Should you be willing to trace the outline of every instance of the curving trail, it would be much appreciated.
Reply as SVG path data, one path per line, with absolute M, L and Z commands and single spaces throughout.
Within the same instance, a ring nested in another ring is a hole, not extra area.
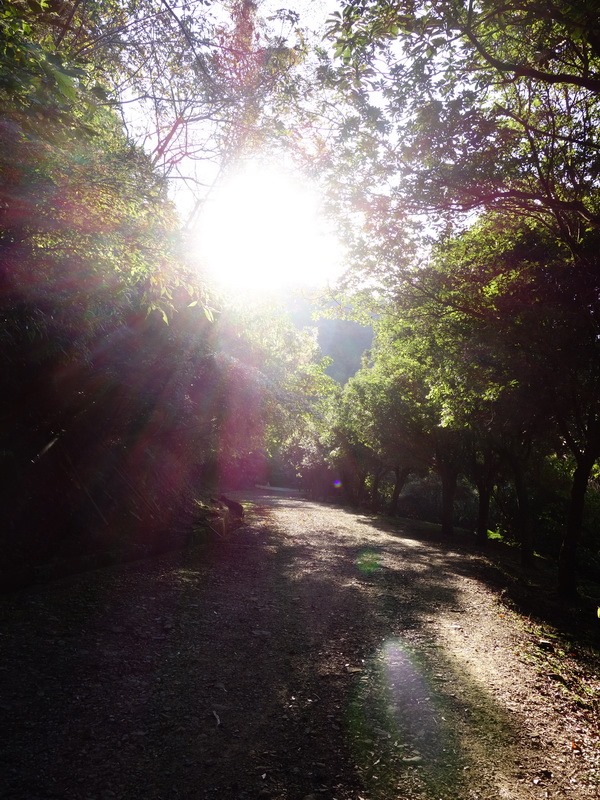
M 227 539 L 192 545 L 188 551 L 72 577 L 4 598 L 1 605 L 1 797 L 16 799 L 170 800 L 174 798 L 237 800 L 260 797 L 286 800 L 478 800 L 598 797 L 598 738 L 588 714 L 549 689 L 536 657 L 537 638 L 484 581 L 490 570 L 483 558 L 445 548 L 433 536 L 392 529 L 365 516 L 280 493 L 238 496 L 254 504 L 245 525 Z

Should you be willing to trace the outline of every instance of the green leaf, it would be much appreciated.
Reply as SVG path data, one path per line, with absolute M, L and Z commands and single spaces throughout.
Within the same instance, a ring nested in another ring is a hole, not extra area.
M 74 101 L 77 99 L 77 92 L 72 79 L 67 75 L 63 69 L 55 66 L 47 61 L 46 67 L 46 71 L 52 76 L 61 94 L 69 100 Z

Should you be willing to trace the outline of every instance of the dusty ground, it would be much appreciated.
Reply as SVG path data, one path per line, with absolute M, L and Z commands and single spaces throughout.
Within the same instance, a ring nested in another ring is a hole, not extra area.
M 471 800 L 600 797 L 600 744 L 597 718 L 600 670 L 594 675 L 594 651 L 524 617 L 503 600 L 496 574 L 482 557 L 445 547 L 433 535 L 393 529 L 362 515 L 281 495 L 245 497 L 254 503 L 245 526 L 226 539 L 195 545 L 190 551 L 79 575 L 3 598 L 1 605 L 1 749 L 0 796 L 17 800 L 110 800 L 286 798 L 290 800 Z

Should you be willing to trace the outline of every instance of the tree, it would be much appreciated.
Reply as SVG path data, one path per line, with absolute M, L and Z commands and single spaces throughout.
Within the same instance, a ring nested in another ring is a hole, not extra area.
M 570 519 L 580 519 L 585 489 L 596 454 L 596 413 L 593 389 L 597 365 L 593 350 L 597 313 L 594 297 L 599 223 L 598 95 L 600 69 L 598 27 L 591 6 L 518 0 L 502 4 L 489 0 L 480 5 L 435 1 L 431 3 L 391 5 L 385 2 L 349 2 L 331 24 L 341 63 L 339 86 L 354 88 L 357 148 L 367 161 L 377 161 L 378 180 L 364 195 L 360 207 L 374 250 L 360 241 L 354 256 L 362 279 L 376 280 L 394 313 L 408 318 L 428 348 L 422 355 L 426 379 L 447 423 L 461 425 L 469 409 L 484 421 L 488 411 L 520 411 L 516 403 L 536 403 L 537 419 L 504 416 L 505 458 L 512 464 L 518 493 L 524 556 L 532 552 L 526 480 L 532 450 L 559 449 L 558 429 L 581 468 L 574 473 Z M 576 523 L 568 523 L 560 569 L 561 592 L 574 593 L 572 544 L 577 542 Z M 431 236 L 421 235 L 421 247 L 414 248 L 405 232 L 424 213 Z M 474 223 L 483 214 L 485 231 Z
M 334 381 L 324 372 L 330 362 L 321 356 L 316 338 L 316 329 L 305 327 L 300 329 L 272 303 L 250 305 L 232 304 L 225 307 L 213 330 L 215 351 L 219 361 L 231 374 L 229 388 L 223 395 L 223 418 L 220 438 L 222 459 L 229 463 L 242 455 L 246 458 L 263 454 L 268 463 L 262 466 L 262 480 L 266 479 L 265 471 L 277 463 L 292 482 L 296 481 L 307 454 L 318 448 L 318 442 L 324 424 L 321 420 L 328 416 L 328 401 L 336 390 Z M 240 397 L 241 392 L 253 392 L 253 398 Z
M 52 55 L 51 64 L 67 63 L 70 71 L 94 93 L 98 102 L 117 109 L 128 136 L 149 155 L 152 165 L 170 180 L 171 190 L 191 212 L 189 223 L 214 184 L 235 162 L 277 138 L 281 139 L 286 126 L 281 119 L 288 116 L 283 99 L 290 103 L 297 89 L 296 68 L 304 59 L 305 45 L 294 12 L 278 11 L 268 21 L 258 15 L 256 4 L 247 0 L 236 0 L 214 7 L 201 0 L 181 4 L 167 0 L 134 0 L 126 3 L 109 0 L 64 0 L 38 3 L 16 2 L 14 11 L 27 27 L 29 40 Z
M 563 542 L 559 573 L 559 589 L 565 597 L 575 592 L 575 556 L 583 512 L 585 491 L 594 464 L 598 458 L 598 371 L 598 271 L 576 269 L 572 252 L 542 227 L 495 214 L 480 221 L 467 232 L 440 245 L 431 266 L 422 272 L 405 302 L 405 312 L 415 335 L 419 333 L 434 394 L 442 405 L 443 415 L 455 424 L 468 426 L 474 434 L 486 418 L 493 421 L 485 437 L 513 468 L 522 518 L 522 537 L 526 557 L 532 553 L 527 490 L 524 484 L 528 459 L 534 447 L 538 457 L 561 448 L 561 441 L 571 449 L 576 465 L 572 478 L 571 502 Z
M 149 158 L 126 138 L 116 114 L 100 102 L 89 73 L 58 55 L 43 36 L 33 36 L 28 13 L 19 4 L 2 10 L 0 20 L 5 36 L 0 47 L 1 171 L 4 179 L 0 201 L 0 311 L 3 321 L 1 417 L 3 421 L 0 459 L 6 512 L 4 541 L 6 557 L 42 559 L 69 541 L 72 548 L 114 534 L 155 538 L 179 512 L 180 497 L 192 472 L 195 444 L 205 448 L 213 433 L 210 420 L 200 414 L 189 387 L 203 375 L 208 384 L 214 376 L 202 331 L 208 312 L 206 292 L 184 262 L 176 217 L 164 178 L 155 172 Z M 189 339 L 189 324 L 194 328 L 196 341 Z M 139 446 L 143 431 L 146 447 Z
M 391 212 L 398 217 L 425 211 L 447 216 L 492 208 L 540 219 L 554 227 L 575 251 L 588 230 L 600 224 L 598 197 L 598 129 L 600 58 L 598 50 L 598 23 L 591 4 L 560 2 L 545 5 L 535 0 L 512 0 L 508 3 L 487 0 L 482 4 L 446 2 L 393 4 L 378 2 L 349 2 L 332 22 L 332 34 L 343 62 L 342 85 L 355 81 L 358 113 L 366 124 L 374 112 L 386 122 L 369 128 L 373 137 L 380 128 L 378 155 L 387 165 Z

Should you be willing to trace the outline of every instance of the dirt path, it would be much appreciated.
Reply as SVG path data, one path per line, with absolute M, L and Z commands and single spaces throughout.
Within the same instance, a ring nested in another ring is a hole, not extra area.
M 433 541 L 375 526 L 364 516 L 282 495 L 252 496 L 255 507 L 244 529 L 195 551 L 76 576 L 3 599 L 1 607 L 1 749 L 0 796 L 15 799 L 139 800 L 268 798 L 294 800 L 475 800 L 600 797 L 599 742 L 592 713 L 599 676 L 586 677 L 587 696 L 578 702 L 553 665 L 559 646 L 505 607 L 479 577 L 486 566 L 480 558 L 446 550 Z

